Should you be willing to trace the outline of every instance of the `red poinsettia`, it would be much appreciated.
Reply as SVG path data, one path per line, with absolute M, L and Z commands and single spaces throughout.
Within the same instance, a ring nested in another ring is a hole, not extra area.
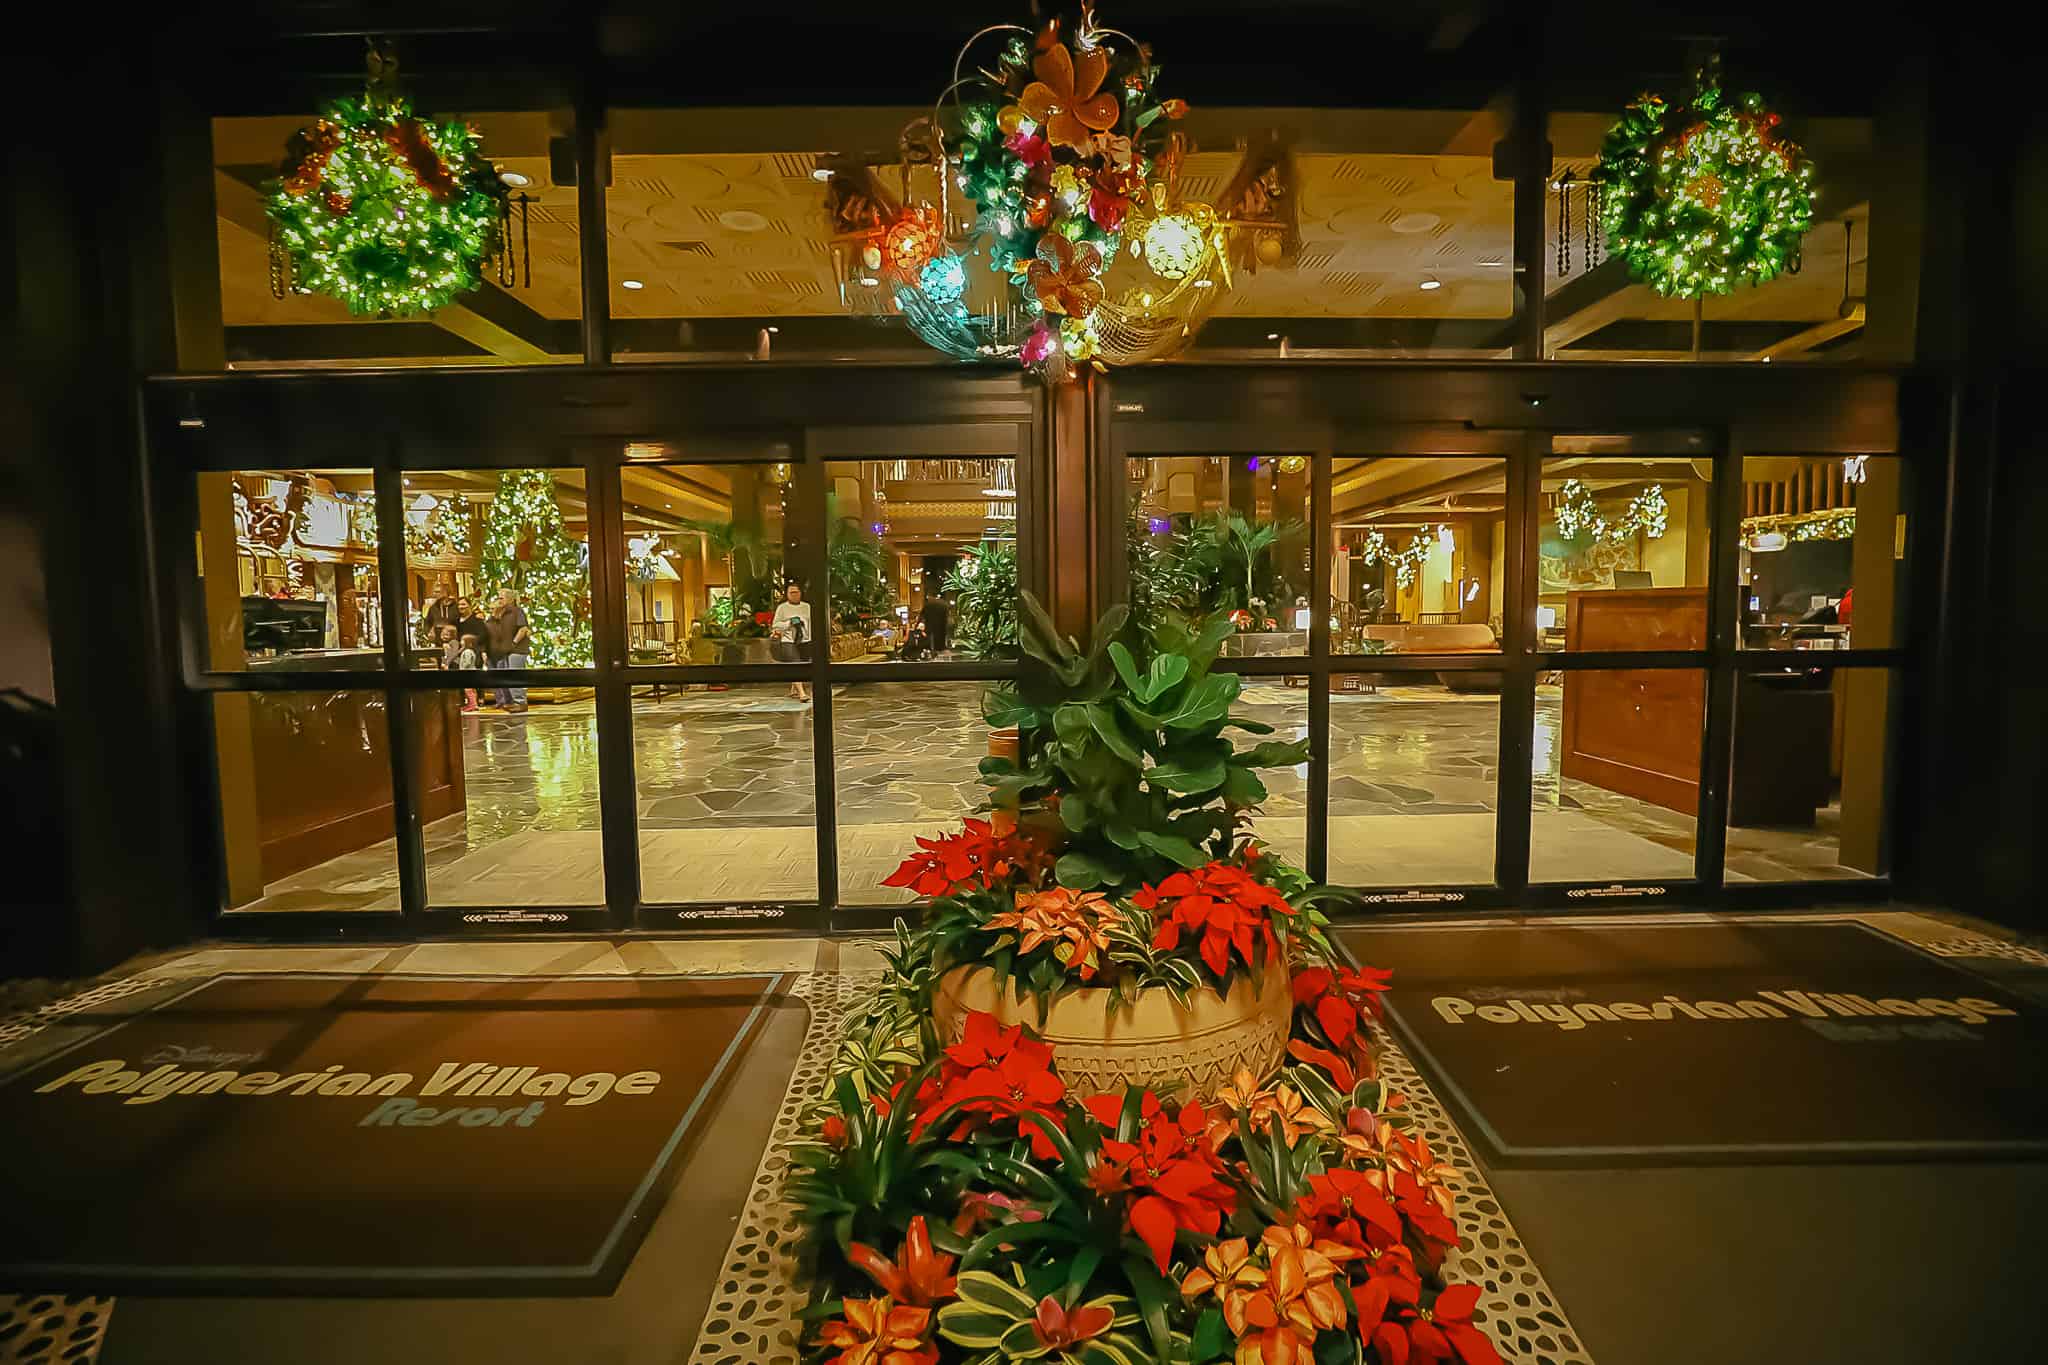
M 847 1261 L 867 1273 L 894 1301 L 917 1307 L 930 1307 L 957 1295 L 957 1279 L 950 1273 L 957 1258 L 935 1251 L 924 1216 L 916 1215 L 911 1220 L 902 1249 L 894 1262 L 866 1244 L 852 1242 L 847 1249 Z
M 1089 1174 L 1090 1185 L 1102 1194 L 1129 1191 L 1131 1198 L 1125 1213 L 1132 1230 L 1152 1252 L 1162 1275 L 1168 1268 L 1176 1231 L 1184 1228 L 1213 1237 L 1218 1233 L 1223 1217 L 1235 1209 L 1235 1192 L 1220 1179 L 1220 1164 L 1210 1140 L 1210 1117 L 1201 1104 L 1192 1101 L 1170 1114 L 1148 1092 L 1145 1119 L 1134 1143 L 1105 1137 L 1100 1144 L 1101 1161 Z
M 1501 1358 L 1486 1335 L 1470 1319 L 1480 1294 L 1476 1285 L 1453 1285 L 1446 1288 L 1429 1308 L 1412 1307 L 1401 1309 L 1399 1318 L 1382 1321 L 1370 1337 L 1383 1365 L 1435 1365 L 1439 1362 L 1457 1362 L 1461 1365 L 1501 1365 Z
M 1382 1190 L 1377 1174 L 1340 1167 L 1309 1179 L 1309 1192 L 1296 1201 L 1299 1214 L 1318 1237 L 1364 1251 L 1398 1245 L 1403 1241 L 1404 1230 L 1400 1213 Z
M 773 613 L 765 611 L 758 611 L 753 614 L 753 620 L 756 625 L 766 626 L 771 624 L 773 620 Z
M 1052 1069 L 1052 1047 L 1026 1035 L 1022 1025 L 1003 1026 L 989 1013 L 977 1011 L 968 1015 L 962 1040 L 947 1049 L 931 1093 L 920 1092 L 918 1126 L 920 1130 L 942 1111 L 959 1106 L 966 1118 L 953 1136 L 963 1136 L 975 1126 L 974 1119 L 1014 1119 L 1037 1113 L 1058 1127 L 1067 1087 Z M 1055 1151 L 1037 1123 L 1025 1123 L 1021 1129 L 1030 1140 L 1035 1153 L 1044 1159 Z
M 1421 1275 L 1407 1246 L 1396 1245 L 1363 1252 L 1352 1260 L 1353 1273 L 1363 1266 L 1366 1277 L 1353 1282 L 1351 1291 L 1361 1337 L 1365 1335 L 1392 1310 L 1418 1305 L 1421 1292 Z
M 1243 866 L 1215 860 L 1198 869 L 1172 873 L 1156 886 L 1145 885 L 1132 897 L 1135 904 L 1149 912 L 1171 907 L 1158 919 L 1152 946 L 1170 951 L 1178 946 L 1183 933 L 1199 936 L 1199 955 L 1217 976 L 1226 974 L 1233 949 L 1247 966 L 1259 966 L 1258 945 L 1264 943 L 1266 961 L 1276 960 L 1279 948 L 1272 928 L 1274 915 L 1291 916 L 1294 908 L 1278 892 L 1257 881 Z
M 1042 864 L 1045 853 L 1033 839 L 1018 831 L 999 835 L 987 821 L 968 818 L 960 833 L 916 838 L 918 849 L 882 884 L 907 889 L 920 896 L 941 896 L 968 885 L 986 888 L 1002 883 L 1018 872 L 1029 874 Z

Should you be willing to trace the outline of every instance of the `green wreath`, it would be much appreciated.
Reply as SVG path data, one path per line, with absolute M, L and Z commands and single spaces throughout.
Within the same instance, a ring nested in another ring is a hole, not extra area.
M 271 232 L 273 293 L 325 294 L 341 301 L 357 316 L 404 317 L 429 313 L 481 284 L 485 265 L 504 250 L 509 211 L 508 194 L 473 130 L 459 123 L 433 124 L 413 117 L 406 100 L 373 91 L 360 98 L 338 101 L 317 121 L 294 134 L 267 203 Z
M 1665 297 L 1693 298 L 1730 293 L 1737 284 L 1764 284 L 1781 273 L 1798 271 L 1803 237 L 1813 224 L 1813 168 L 1799 146 L 1778 134 L 1779 118 L 1756 93 L 1730 97 L 1722 92 L 1717 65 L 1710 64 L 1696 76 L 1690 100 L 1677 105 L 1654 93 L 1639 96 L 1607 135 L 1593 178 L 1601 187 L 1601 219 L 1612 251 L 1627 261 L 1630 275 Z

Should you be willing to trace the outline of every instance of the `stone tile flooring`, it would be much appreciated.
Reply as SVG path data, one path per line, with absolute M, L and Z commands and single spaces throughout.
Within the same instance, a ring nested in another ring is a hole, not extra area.
M 635 698 L 633 742 L 645 892 L 649 899 L 685 901 L 815 899 L 814 713 L 777 685 L 751 685 Z M 1330 880 L 1355 885 L 1485 884 L 1492 880 L 1500 708 L 1496 697 L 1404 686 L 1331 696 Z M 464 717 L 467 811 L 432 823 L 425 832 L 430 904 L 596 904 L 603 899 L 596 716 L 587 699 L 508 716 L 489 711 Z M 886 904 L 903 898 L 880 885 L 916 833 L 956 821 L 982 798 L 975 767 L 987 749 L 978 682 L 844 684 L 833 693 L 835 788 L 839 807 L 842 900 Z M 1536 881 L 1690 876 L 1695 820 L 1558 774 L 1561 694 L 1543 687 L 1536 698 L 1531 875 Z M 388 841 L 279 881 L 253 909 L 397 909 L 396 848 Z M 1731 830 L 1729 878 L 1778 881 L 1861 877 L 1838 864 L 1839 812 L 1830 807 L 1812 830 Z M 1270 796 L 1254 827 L 1281 851 L 1300 858 L 1307 845 L 1307 766 L 1264 773 Z M 1246 688 L 1242 709 L 1289 739 L 1307 734 L 1307 690 L 1262 680 Z

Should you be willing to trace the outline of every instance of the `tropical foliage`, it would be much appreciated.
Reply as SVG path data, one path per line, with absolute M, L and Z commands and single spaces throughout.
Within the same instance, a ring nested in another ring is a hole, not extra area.
M 956 650 L 971 659 L 1014 658 L 1018 651 L 1018 613 L 1019 587 L 1015 542 L 991 541 L 964 549 L 960 561 L 948 573 L 941 587 L 954 603 L 952 636 Z
M 1214 616 L 1228 617 L 1239 631 L 1285 629 L 1293 606 L 1309 589 L 1303 524 L 1295 518 L 1263 523 L 1233 511 L 1221 510 L 1197 516 L 1172 518 L 1166 528 L 1155 532 L 1153 519 L 1134 511 L 1126 526 L 1126 565 L 1132 613 L 1143 621 L 1171 611 L 1198 621 Z

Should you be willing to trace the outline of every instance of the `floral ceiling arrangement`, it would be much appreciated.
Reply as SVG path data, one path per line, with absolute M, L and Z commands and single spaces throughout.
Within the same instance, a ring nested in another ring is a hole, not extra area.
M 472 128 L 419 119 L 395 88 L 396 62 L 373 47 L 366 93 L 331 104 L 320 119 L 294 133 L 268 197 L 272 293 L 280 299 L 296 294 L 322 294 L 338 299 L 356 316 L 409 317 L 431 313 L 495 274 L 500 284 L 512 284 L 514 263 L 510 242 L 512 199 Z
M 1723 92 L 1718 57 L 1695 74 L 1692 93 L 1681 102 L 1647 92 L 1631 103 L 1607 136 L 1592 176 L 1611 249 L 1627 261 L 1631 275 L 1663 296 L 1690 299 L 1729 294 L 1739 284 L 1763 284 L 1783 272 L 1798 272 L 1803 238 L 1813 225 L 1813 167 L 1799 146 L 1780 134 L 1781 119 L 1756 93 L 1733 95 Z
M 1668 504 L 1660 485 L 1651 485 L 1632 497 L 1620 517 L 1612 520 L 1600 511 L 1591 493 L 1580 480 L 1567 479 L 1557 489 L 1554 519 L 1560 538 L 1570 541 L 1585 539 L 1612 544 L 1622 543 L 1639 534 L 1649 538 L 1661 538 L 1668 528 Z
M 1211 669 L 1228 623 L 1192 627 L 1176 616 L 1140 632 L 1121 609 L 1103 620 L 1088 651 L 1061 637 L 1027 596 L 1021 636 L 1034 668 L 984 703 L 990 723 L 1020 727 L 1020 759 L 984 762 L 992 815 L 925 839 L 889 882 L 927 897 L 919 929 L 899 921 L 884 983 L 850 1018 L 786 1184 L 811 1240 L 818 1280 L 805 1324 L 806 1359 L 831 1365 L 991 1365 L 1018 1360 L 1070 1365 L 1498 1364 L 1499 1356 L 1475 1315 L 1481 1290 L 1445 1278 L 1446 1255 L 1460 1243 L 1450 1176 L 1376 1074 L 1371 1031 L 1388 974 L 1340 965 L 1324 932 L 1323 891 L 1246 834 L 1247 817 L 1266 796 L 1257 770 L 1301 762 L 1305 744 L 1265 738 L 1240 750 L 1224 732 L 1268 728 L 1232 715 L 1240 679 Z M 1279 1012 L 1274 1064 L 1212 1080 L 1102 1086 L 1047 1036 L 1048 1017 L 1130 1023 L 1147 1000 L 1193 1009 L 1269 993 Z M 939 1005 L 974 975 L 1000 977 L 1005 1004 L 941 1025 Z
M 1184 198 L 1178 188 L 1186 141 L 1169 128 L 1187 112 L 1184 100 L 1159 98 L 1149 47 L 1097 23 L 1085 3 L 1070 33 L 1055 18 L 1036 30 L 1004 24 L 980 31 L 963 48 L 939 118 L 906 131 L 903 203 L 869 191 L 842 190 L 833 211 L 860 249 L 862 284 L 886 289 L 895 308 L 922 340 L 959 358 L 1012 358 L 1050 379 L 1067 378 L 1082 364 L 1126 363 L 1163 356 L 1183 347 L 1229 281 L 1225 224 L 1213 206 Z M 909 203 L 912 165 L 933 167 L 940 202 Z M 962 76 L 970 52 L 987 39 L 1004 40 L 989 66 Z M 973 213 L 955 214 L 951 197 L 956 191 Z

